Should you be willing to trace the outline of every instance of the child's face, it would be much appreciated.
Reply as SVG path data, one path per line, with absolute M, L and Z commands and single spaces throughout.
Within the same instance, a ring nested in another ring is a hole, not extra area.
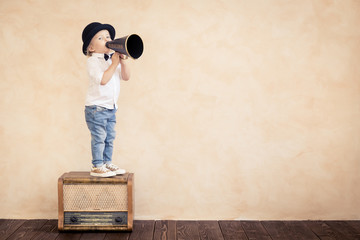
M 110 41 L 112 40 L 108 30 L 101 30 L 93 37 L 89 45 L 89 51 L 93 53 L 110 53 L 111 50 L 105 46 L 106 42 Z

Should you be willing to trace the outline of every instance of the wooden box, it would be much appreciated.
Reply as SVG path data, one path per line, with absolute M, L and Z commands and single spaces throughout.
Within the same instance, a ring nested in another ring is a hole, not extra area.
M 62 175 L 58 180 L 58 228 L 60 231 L 67 230 L 103 230 L 126 231 L 131 231 L 133 227 L 133 183 L 134 173 L 128 173 L 108 178 L 92 177 L 89 172 L 69 172 Z

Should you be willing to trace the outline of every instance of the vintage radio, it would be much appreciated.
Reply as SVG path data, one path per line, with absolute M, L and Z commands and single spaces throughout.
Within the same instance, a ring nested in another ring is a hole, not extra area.
M 92 177 L 89 172 L 70 172 L 62 175 L 58 180 L 58 228 L 60 231 L 67 230 L 104 230 L 127 231 L 131 231 L 133 226 L 133 173 L 128 173 L 108 178 Z

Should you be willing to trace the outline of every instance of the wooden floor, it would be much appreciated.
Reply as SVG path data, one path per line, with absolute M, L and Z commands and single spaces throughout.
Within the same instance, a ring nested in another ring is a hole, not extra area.
M 57 220 L 18 220 L 0 219 L 0 240 L 21 240 L 25 239 L 38 240 L 58 240 L 62 239 L 81 240 L 112 240 L 116 239 L 123 240 L 194 240 L 203 240 L 207 239 L 216 240 L 253 240 L 257 239 L 278 240 L 284 240 L 289 239 L 293 240 L 302 239 L 306 240 L 331 239 L 348 240 L 360 239 L 360 221 L 149 221 L 134 221 L 134 228 L 132 232 L 118 232 L 114 233 L 108 232 L 83 232 L 59 233 L 57 229 Z

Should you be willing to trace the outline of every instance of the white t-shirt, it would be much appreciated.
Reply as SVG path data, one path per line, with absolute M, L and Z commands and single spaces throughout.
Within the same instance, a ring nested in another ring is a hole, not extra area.
M 106 71 L 111 64 L 111 59 L 105 60 L 104 58 L 104 54 L 97 53 L 93 53 L 91 57 L 88 58 L 87 63 L 87 68 L 89 79 L 89 86 L 86 97 L 85 106 L 89 106 L 94 105 L 104 107 L 110 109 L 118 108 L 117 101 L 119 97 L 120 91 L 121 65 L 119 64 L 115 72 L 108 83 L 104 85 L 101 85 L 101 80 L 105 71 Z

